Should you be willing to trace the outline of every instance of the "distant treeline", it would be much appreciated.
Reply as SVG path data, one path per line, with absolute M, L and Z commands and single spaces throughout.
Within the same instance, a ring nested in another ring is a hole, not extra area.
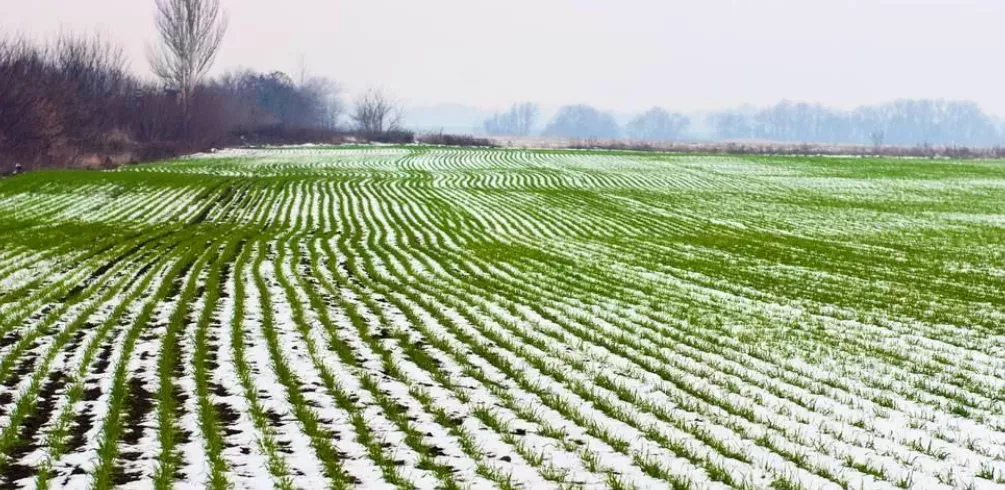
M 892 103 L 860 107 L 851 111 L 843 111 L 816 105 L 784 101 L 770 108 L 756 111 L 737 111 L 714 114 L 709 121 L 716 137 L 724 140 L 753 139 L 783 142 L 840 143 L 907 146 L 924 145 L 949 146 L 974 146 L 983 147 L 1001 144 L 1003 140 L 1002 128 L 974 102 L 934 100 L 901 100 Z
M 756 140 L 786 143 L 815 143 L 910 146 L 962 146 L 985 147 L 1000 145 L 1005 139 L 1002 126 L 986 114 L 974 102 L 934 100 L 902 100 L 886 104 L 860 107 L 849 112 L 817 105 L 784 101 L 774 106 L 758 110 L 735 110 L 716 113 L 706 116 L 699 139 L 726 140 Z M 612 115 L 585 104 L 562 107 L 557 114 L 539 133 L 544 136 L 585 139 L 608 139 L 623 138 L 643 141 L 660 142 L 694 139 L 698 132 L 692 126 L 692 118 L 660 108 L 649 109 L 621 127 Z M 484 128 L 487 134 L 501 136 L 526 136 L 532 134 L 532 125 L 518 115 L 539 114 L 533 104 L 523 103 L 486 121 Z

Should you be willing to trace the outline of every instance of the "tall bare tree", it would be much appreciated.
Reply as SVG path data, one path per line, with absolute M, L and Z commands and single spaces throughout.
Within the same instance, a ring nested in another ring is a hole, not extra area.
M 515 115 L 516 129 L 519 135 L 525 136 L 529 135 L 536 121 L 540 111 L 536 104 L 529 102 L 525 102 L 520 104 L 515 105 L 511 108 L 511 112 Z
M 223 40 L 227 27 L 226 15 L 221 11 L 219 0 L 156 0 L 156 24 L 159 36 L 159 44 L 150 53 L 150 61 L 154 72 L 165 84 L 179 91 L 184 115 L 187 121 L 193 93 L 199 82 L 213 64 Z
M 403 118 L 401 108 L 379 90 L 370 90 L 357 99 L 351 117 L 358 131 L 367 135 L 377 135 L 400 130 Z

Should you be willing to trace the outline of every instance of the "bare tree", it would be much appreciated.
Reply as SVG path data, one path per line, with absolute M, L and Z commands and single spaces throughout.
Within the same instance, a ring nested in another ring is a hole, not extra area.
M 516 129 L 519 135 L 529 135 L 534 125 L 539 114 L 539 109 L 537 105 L 529 102 L 525 102 L 514 106 L 511 110 L 515 115 Z
M 92 36 L 62 32 L 56 40 L 52 55 L 56 66 L 61 76 L 76 83 L 78 91 L 84 96 L 97 97 L 119 92 L 129 81 L 125 52 L 122 48 L 106 40 L 100 33 Z
M 524 136 L 529 135 L 534 125 L 539 114 L 539 109 L 537 105 L 529 102 L 519 104 L 515 104 L 505 113 L 497 114 L 486 120 L 483 124 L 485 130 L 488 134 L 497 135 Z
M 221 12 L 219 0 L 156 0 L 156 22 L 160 44 L 150 52 L 150 60 L 154 73 L 168 86 L 178 91 L 186 120 L 195 88 L 214 62 L 227 29 L 227 20 L 225 14 Z
M 128 74 L 125 53 L 120 47 L 108 41 L 99 34 L 91 35 L 62 32 L 51 47 L 51 63 L 57 77 L 61 80 L 60 89 L 64 94 L 61 111 L 68 138 L 78 147 L 92 146 L 110 131 L 119 128 L 125 118 L 126 94 L 138 88 L 135 80 Z
M 882 130 L 875 130 L 870 134 L 870 138 L 872 142 L 874 147 L 878 149 L 883 145 L 885 138 L 885 132 Z
M 399 106 L 381 92 L 377 90 L 370 90 L 357 99 L 351 117 L 358 131 L 367 135 L 378 135 L 401 130 L 403 116 Z
M 301 54 L 298 65 L 298 89 L 310 102 L 310 110 L 313 115 L 312 123 L 321 128 L 333 130 L 337 129 L 345 109 L 341 98 L 341 87 L 335 80 L 322 76 L 316 76 L 311 73 L 307 64 L 305 56 Z
M 33 44 L 25 38 L 0 39 L 0 161 L 6 155 L 36 160 L 47 155 L 61 137 L 64 129 L 59 113 L 60 103 L 53 97 L 63 95 L 64 91 L 53 90 L 48 78 L 53 71 L 49 62 L 50 50 Z
M 338 83 L 328 77 L 310 77 L 301 85 L 300 90 L 307 94 L 313 100 L 315 105 L 314 110 L 317 116 L 316 124 L 320 127 L 333 130 L 337 129 L 344 112 L 344 108 L 341 96 L 341 88 Z

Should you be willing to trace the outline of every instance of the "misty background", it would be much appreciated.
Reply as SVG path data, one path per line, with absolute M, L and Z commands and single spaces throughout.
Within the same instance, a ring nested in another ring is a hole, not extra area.
M 1005 16 L 1005 2 L 990 0 L 728 0 L 686 1 L 511 0 L 506 2 L 349 0 L 223 0 L 230 27 L 211 74 L 216 77 L 241 68 L 263 73 L 283 72 L 294 80 L 304 71 L 336 82 L 346 105 L 370 88 L 378 88 L 404 106 L 403 125 L 416 130 L 485 134 L 487 121 L 517 103 L 532 102 L 539 110 L 528 133 L 581 137 L 636 137 L 640 134 L 658 135 L 657 139 L 724 139 L 913 145 L 920 144 L 1000 145 L 1004 138 L 1005 93 L 1001 89 L 1005 33 L 998 25 Z M 132 0 L 6 2 L 0 24 L 2 32 L 45 38 L 62 31 L 96 32 L 123 47 L 131 71 L 150 78 L 146 52 L 155 39 L 152 2 Z M 637 120 L 653 108 L 663 109 L 666 117 Z M 644 131 L 654 125 L 664 129 Z

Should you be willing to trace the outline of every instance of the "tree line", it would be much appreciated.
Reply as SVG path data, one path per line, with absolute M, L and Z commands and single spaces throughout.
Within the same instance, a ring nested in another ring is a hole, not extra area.
M 810 104 L 785 101 L 764 109 L 742 109 L 718 112 L 705 116 L 702 130 L 694 129 L 692 117 L 655 107 L 638 115 L 620 126 L 612 114 L 587 105 L 573 105 L 562 107 L 544 127 L 538 130 L 534 127 L 539 110 L 533 103 L 522 103 L 485 121 L 484 130 L 488 135 L 505 136 L 527 136 L 535 133 L 544 136 L 585 139 L 608 139 L 625 138 L 642 141 L 663 142 L 691 139 L 709 139 L 719 141 L 758 140 L 785 143 L 814 143 L 911 146 L 922 145 L 986 147 L 1000 145 L 1005 138 L 1005 127 L 981 110 L 976 103 L 964 101 L 926 100 L 902 100 L 885 104 L 865 106 L 846 111 Z
M 554 117 L 539 134 L 543 136 L 571 138 L 600 139 L 612 139 L 622 137 L 651 141 L 667 141 L 681 138 L 691 122 L 689 118 L 683 115 L 669 112 L 661 108 L 654 108 L 636 117 L 622 128 L 611 114 L 587 105 L 581 104 L 562 107 Z M 496 136 L 528 136 L 534 133 L 540 111 L 536 104 L 528 102 L 513 105 L 508 111 L 496 114 L 484 121 L 483 128 L 486 134 Z
M 983 111 L 976 103 L 964 101 L 926 100 L 902 100 L 884 104 L 864 106 L 848 111 L 839 110 L 819 105 L 783 101 L 771 107 L 753 111 L 731 111 L 715 114 L 709 118 L 716 138 L 727 140 L 754 139 L 786 142 L 839 143 L 909 146 L 923 145 L 988 147 L 1001 144 L 1005 137 L 1002 126 Z
M 296 79 L 280 71 L 233 70 L 215 78 L 207 78 L 227 31 L 227 19 L 217 0 L 155 0 L 158 41 L 150 51 L 148 62 L 157 80 L 144 80 L 129 70 L 123 49 L 99 35 L 64 33 L 49 41 L 0 35 L 0 171 L 9 171 L 15 161 L 31 168 L 54 165 L 107 164 L 161 158 L 187 152 L 244 143 L 291 143 L 327 140 L 350 131 L 367 139 L 398 138 L 411 140 L 410 135 L 402 133 L 400 106 L 379 91 L 368 91 L 350 107 L 343 102 L 339 85 L 330 78 L 310 75 L 304 68 Z

